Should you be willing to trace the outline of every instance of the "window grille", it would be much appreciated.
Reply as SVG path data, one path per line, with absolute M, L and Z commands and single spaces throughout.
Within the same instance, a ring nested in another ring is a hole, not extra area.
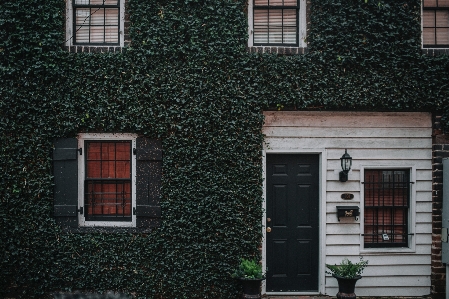
M 73 0 L 73 12 L 74 44 L 105 45 L 118 45 L 119 43 L 120 21 L 120 0 Z
M 393 247 L 408 247 L 408 221 L 410 198 L 410 177 L 409 170 L 365 170 L 364 195 L 365 206 L 364 207 L 364 248 Z
M 423 47 L 431 48 L 444 48 L 449 47 L 449 0 L 423 0 L 423 14 L 422 18 L 423 36 Z
M 254 0 L 253 13 L 253 25 L 254 37 L 253 44 L 256 46 L 270 45 L 275 46 L 298 46 L 299 0 Z
M 123 221 L 131 221 L 131 204 L 132 200 L 131 185 L 131 141 L 86 141 L 86 169 L 84 202 L 85 216 L 86 220 Z

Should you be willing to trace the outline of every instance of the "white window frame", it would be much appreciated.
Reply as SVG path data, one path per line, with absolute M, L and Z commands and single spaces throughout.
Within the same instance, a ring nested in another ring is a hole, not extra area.
M 306 0 L 300 0 L 299 14 L 298 33 L 298 47 L 303 48 L 307 47 L 306 38 L 307 21 L 306 19 L 307 15 L 306 8 Z M 249 0 L 248 3 L 248 47 L 253 47 L 254 36 L 254 26 L 253 28 L 254 19 L 253 15 L 254 9 L 253 10 L 254 4 L 254 0 Z M 275 47 L 289 47 L 287 46 L 272 46 Z M 268 45 L 266 46 L 259 46 L 262 47 L 271 47 Z
M 79 207 L 84 207 L 84 191 L 85 169 L 85 164 L 86 152 L 84 148 L 85 144 L 85 141 L 108 141 L 106 140 L 114 141 L 127 140 L 131 141 L 131 150 L 136 149 L 136 141 L 137 135 L 124 133 L 115 134 L 111 133 L 83 133 L 78 135 L 78 148 L 82 150 L 82 154 L 78 160 L 78 203 Z M 133 210 L 136 206 L 136 155 L 132 154 L 131 157 L 131 169 L 132 173 L 131 180 L 132 197 L 131 204 L 131 212 L 132 220 L 124 222 L 116 221 L 86 221 L 84 214 L 78 214 L 80 226 L 89 227 L 136 227 L 136 215 L 134 215 Z
M 124 31 L 125 9 L 125 0 L 118 0 L 120 1 L 119 5 L 120 9 L 119 16 L 119 29 L 120 27 L 119 36 L 119 45 L 107 45 L 109 44 L 101 45 L 91 45 L 89 44 L 75 45 L 73 41 L 74 41 L 73 14 L 73 9 L 72 0 L 66 0 L 66 37 L 65 46 L 73 46 L 96 47 L 111 47 L 115 46 L 124 47 Z
M 360 254 L 371 253 L 396 253 L 415 252 L 416 235 L 416 182 L 416 166 L 381 165 L 361 165 L 360 170 L 360 195 L 361 199 L 360 206 L 360 227 L 361 231 L 360 238 Z M 364 184 L 365 170 L 391 170 L 400 169 L 409 170 L 410 174 L 410 200 L 408 226 L 409 233 L 408 240 L 408 247 L 392 247 L 370 248 L 364 248 L 364 207 L 365 203 L 364 196 Z

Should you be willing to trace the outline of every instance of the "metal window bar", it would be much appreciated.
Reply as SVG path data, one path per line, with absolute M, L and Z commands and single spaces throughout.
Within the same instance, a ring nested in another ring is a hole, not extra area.
M 87 221 L 93 221 L 97 220 L 106 221 L 131 221 L 132 200 L 131 173 L 131 141 L 85 141 L 85 153 L 85 186 L 84 203 L 85 217 Z M 94 162 L 98 163 L 94 167 L 99 168 L 99 177 L 89 177 L 89 162 Z M 118 154 L 117 144 L 127 144 L 130 152 L 124 157 Z M 118 162 L 129 162 L 129 173 L 125 172 L 118 174 Z M 89 144 L 96 144 L 101 146 L 97 153 L 97 157 L 91 157 L 94 153 L 90 152 Z M 114 165 L 113 175 L 108 168 L 108 173 L 104 173 L 104 165 L 112 162 Z M 94 212 L 96 207 L 100 207 L 100 212 Z M 111 206 L 116 208 L 111 211 Z M 122 157 L 120 160 L 118 156 Z
M 118 180 L 112 179 L 85 179 L 85 200 L 84 204 L 85 208 L 85 216 L 87 221 L 92 220 L 103 220 L 107 219 L 112 221 L 116 218 L 121 221 L 131 217 L 131 192 L 126 192 L 125 189 L 131 190 L 131 180 L 129 179 Z M 111 191 L 111 185 L 115 191 Z M 99 207 L 99 211 L 95 209 Z
M 267 19 L 268 17 L 267 26 L 267 43 L 257 43 L 254 39 L 254 34 L 253 37 L 253 46 L 262 46 L 266 45 L 273 46 L 299 46 L 299 30 L 298 26 L 299 22 L 299 4 L 296 0 L 296 6 L 272 5 L 270 3 L 271 0 L 268 0 L 268 5 L 256 5 L 255 0 L 254 0 L 253 11 L 253 32 L 256 26 L 254 15 L 256 10 L 267 10 Z M 282 15 L 281 36 L 281 43 L 270 42 L 270 12 L 276 10 L 280 10 Z M 295 29 L 295 43 L 285 43 L 284 20 L 285 20 L 284 13 L 286 9 L 296 10 Z
M 365 247 L 401 247 L 408 246 L 408 217 L 410 189 L 409 170 L 368 170 L 365 176 L 365 231 L 364 233 Z M 370 222 L 367 222 L 367 217 L 371 217 Z M 379 238 L 385 235 L 389 238 Z

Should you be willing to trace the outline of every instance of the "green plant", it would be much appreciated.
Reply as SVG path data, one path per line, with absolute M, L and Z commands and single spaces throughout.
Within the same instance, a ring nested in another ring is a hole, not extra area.
M 368 260 L 363 260 L 363 257 L 360 257 L 360 261 L 356 263 L 351 262 L 348 258 L 343 259 L 340 265 L 332 265 L 326 264 L 326 267 L 331 271 L 325 271 L 327 272 L 325 273 L 344 278 L 354 278 L 360 275 L 368 264 Z
M 264 278 L 264 275 L 262 271 L 262 267 L 260 263 L 259 263 L 255 260 L 250 260 L 244 259 L 242 258 L 240 263 L 238 267 L 234 273 L 232 275 L 233 278 L 255 279 L 260 279 Z

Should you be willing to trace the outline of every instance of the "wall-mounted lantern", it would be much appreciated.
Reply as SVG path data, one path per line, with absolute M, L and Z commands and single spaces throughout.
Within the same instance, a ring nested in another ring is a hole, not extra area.
M 352 157 L 347 153 L 347 149 L 345 149 L 345 153 L 341 158 L 340 157 L 342 170 L 339 174 L 339 178 L 340 182 L 346 182 L 348 179 L 348 172 L 350 171 L 352 164 Z
M 355 220 L 358 220 L 358 216 L 360 215 L 359 208 L 358 206 L 337 206 L 337 217 L 339 222 L 340 220 L 340 218 L 343 217 L 354 217 Z

